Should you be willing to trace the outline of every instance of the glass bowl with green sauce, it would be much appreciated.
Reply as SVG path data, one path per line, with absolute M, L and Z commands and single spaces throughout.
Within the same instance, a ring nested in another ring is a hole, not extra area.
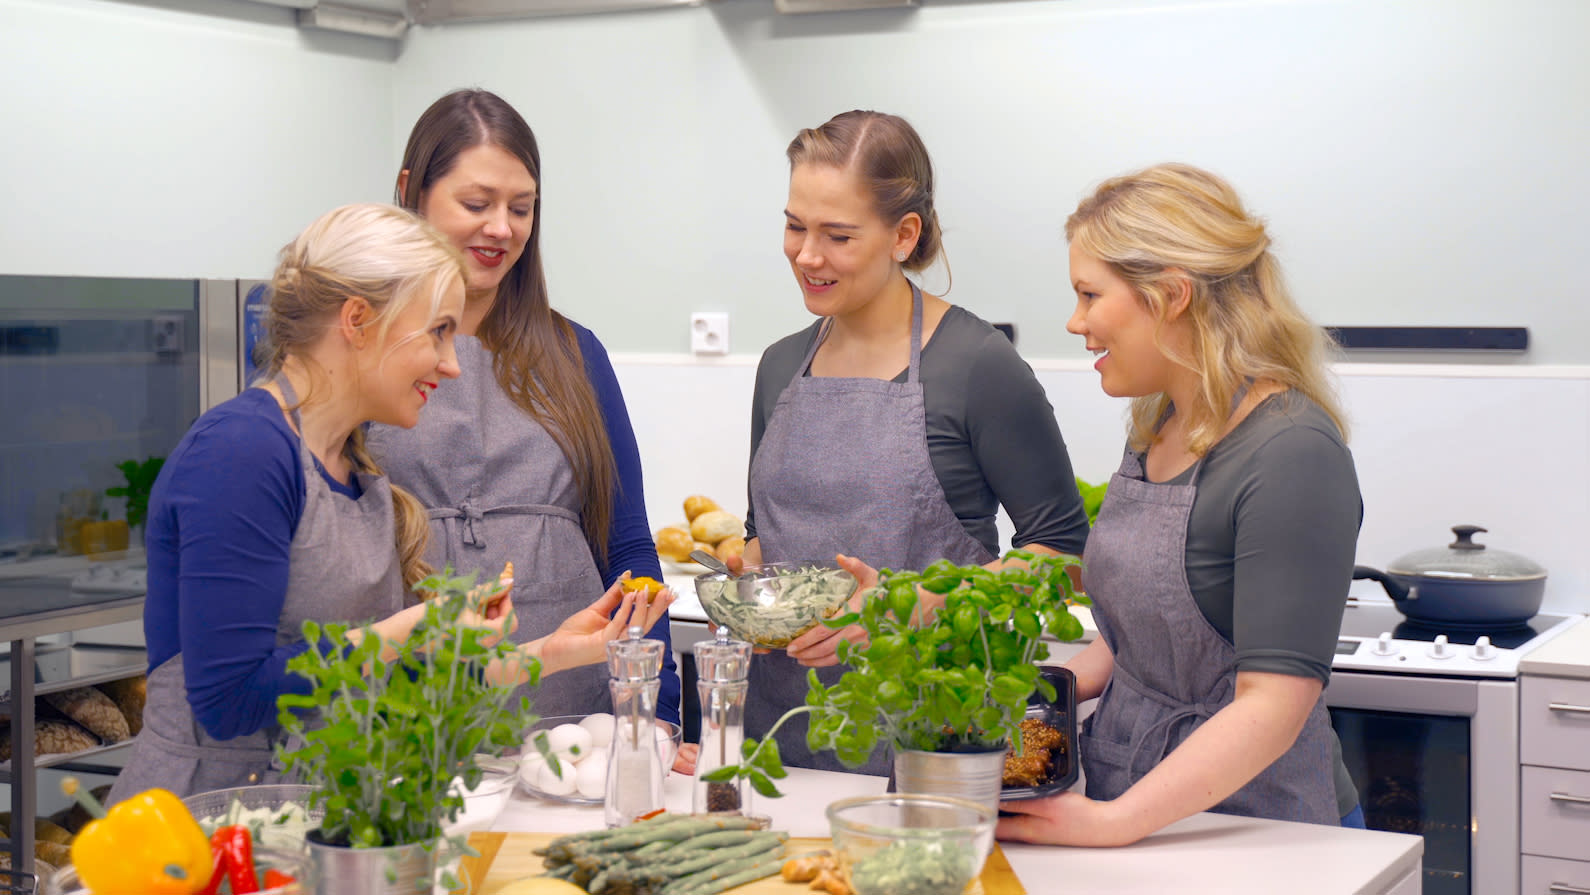
M 996 813 L 987 806 L 949 796 L 893 793 L 877 796 L 849 798 L 831 803 L 826 812 L 839 865 L 856 895 L 959 895 L 980 872 L 993 846 Z
M 856 579 L 832 560 L 767 563 L 747 566 L 739 576 L 716 573 L 703 574 L 695 578 L 696 594 L 707 616 L 715 625 L 726 627 L 735 638 L 763 648 L 781 649 L 826 618 L 841 614 L 857 587 Z

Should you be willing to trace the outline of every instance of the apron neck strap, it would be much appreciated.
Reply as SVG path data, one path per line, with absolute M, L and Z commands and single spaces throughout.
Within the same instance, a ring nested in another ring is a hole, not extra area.
M 919 379 L 924 302 L 920 288 L 916 283 L 908 280 L 912 293 L 912 317 L 910 351 L 907 382 L 914 383 Z M 833 317 L 828 317 L 823 320 L 818 333 L 802 362 L 797 369 L 792 380 L 797 380 L 806 375 L 818 349 L 826 339 L 833 327 Z
M 287 411 L 295 427 L 300 434 L 303 430 L 299 409 L 299 400 L 295 390 L 284 372 L 279 372 L 272 380 L 281 393 Z

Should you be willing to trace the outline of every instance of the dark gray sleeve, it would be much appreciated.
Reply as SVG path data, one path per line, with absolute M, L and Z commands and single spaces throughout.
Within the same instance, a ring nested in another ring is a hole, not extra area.
M 1268 439 L 1252 457 L 1232 508 L 1235 527 L 1232 632 L 1238 670 L 1272 672 L 1328 680 L 1355 557 L 1362 507 L 1354 464 L 1348 448 L 1333 434 L 1311 426 L 1296 424 Z
M 1013 547 L 1040 545 L 1065 553 L 1082 554 L 1088 534 L 1088 521 L 1056 416 L 1046 394 L 1031 369 L 1002 333 L 992 329 L 969 364 L 964 412 L 967 437 L 980 474 L 1014 523 Z

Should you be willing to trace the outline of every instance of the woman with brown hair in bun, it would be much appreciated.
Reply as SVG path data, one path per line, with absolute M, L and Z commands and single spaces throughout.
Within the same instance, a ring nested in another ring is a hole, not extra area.
M 783 247 L 806 307 L 819 320 L 767 348 L 758 368 L 754 395 L 746 563 L 847 556 L 843 561 L 866 582 L 873 568 L 920 569 L 943 557 L 959 563 L 993 563 L 1000 552 L 995 517 L 1002 505 L 1015 523 L 1014 545 L 1034 552 L 1081 553 L 1089 527 L 1060 432 L 1046 394 L 1007 337 L 971 312 L 926 292 L 906 275 L 932 267 L 942 253 L 931 162 L 918 133 L 898 115 L 852 110 L 798 134 L 786 150 L 791 169 Z M 840 638 L 859 641 L 865 634 L 855 626 L 837 631 L 819 627 L 792 642 L 784 652 L 756 656 L 752 668 L 746 734 L 761 737 L 785 710 L 804 701 L 808 665 L 829 685 L 840 676 L 836 653 Z M 786 763 L 846 771 L 833 755 L 809 753 L 803 715 L 782 726 L 776 740 Z M 861 770 L 875 775 L 889 772 L 881 750 Z

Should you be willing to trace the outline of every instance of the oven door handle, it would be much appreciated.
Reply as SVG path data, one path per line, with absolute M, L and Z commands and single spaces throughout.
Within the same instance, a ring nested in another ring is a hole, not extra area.
M 1562 703 L 1553 702 L 1548 704 L 1548 708 L 1553 711 L 1581 714 L 1590 714 L 1590 706 L 1584 706 Z
M 1575 804 L 1590 805 L 1590 796 L 1582 796 L 1559 792 L 1550 792 L 1549 797 L 1551 801 Z
M 1552 895 L 1590 895 L 1590 888 L 1586 888 L 1563 883 L 1554 882 L 1549 885 L 1548 892 Z

